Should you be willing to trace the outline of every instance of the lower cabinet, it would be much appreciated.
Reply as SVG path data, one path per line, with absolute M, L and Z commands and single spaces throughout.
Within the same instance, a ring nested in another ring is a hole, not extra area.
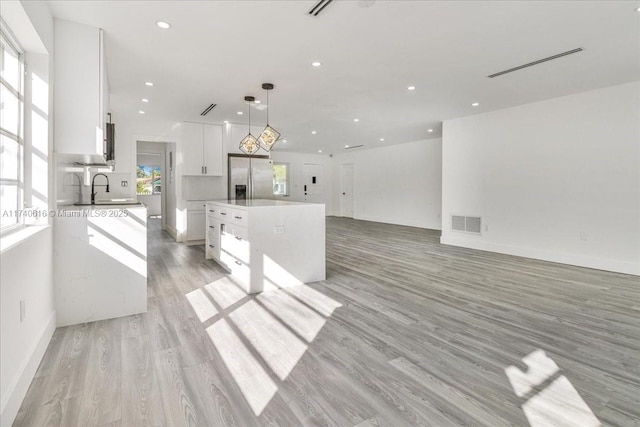
M 206 239 L 205 220 L 205 209 L 206 203 L 202 201 L 192 201 L 187 203 L 187 245 L 191 242 L 200 242 Z

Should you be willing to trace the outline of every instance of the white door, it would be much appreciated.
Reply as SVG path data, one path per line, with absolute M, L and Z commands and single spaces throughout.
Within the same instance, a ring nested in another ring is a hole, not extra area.
M 311 203 L 324 203 L 324 189 L 323 166 L 319 164 L 314 164 L 306 163 L 303 165 L 304 185 L 303 189 L 304 195 L 304 201 Z
M 341 167 L 341 216 L 346 217 L 353 218 L 354 203 L 353 192 L 353 171 L 354 167 L 353 164 L 343 164 Z

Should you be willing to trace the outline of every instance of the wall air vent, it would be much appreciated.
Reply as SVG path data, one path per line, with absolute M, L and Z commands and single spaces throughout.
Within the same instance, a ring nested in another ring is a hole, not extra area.
M 308 12 L 309 15 L 316 17 L 334 0 L 319 0 Z
M 452 215 L 451 218 L 451 230 L 472 233 L 477 234 L 481 234 L 481 217 L 472 217 Z
M 541 59 L 528 63 L 515 67 L 486 76 L 489 78 L 493 78 L 509 73 L 516 71 L 542 63 L 563 57 L 569 55 L 583 51 L 583 48 L 577 48 L 572 50 L 561 53 Z
M 217 104 L 213 104 L 212 102 L 201 114 L 201 116 L 204 116 L 208 114 L 212 109 L 216 107 Z
M 352 149 L 364 147 L 364 145 L 362 144 L 358 145 L 352 146 L 345 146 L 345 149 L 350 150 L 348 149 Z

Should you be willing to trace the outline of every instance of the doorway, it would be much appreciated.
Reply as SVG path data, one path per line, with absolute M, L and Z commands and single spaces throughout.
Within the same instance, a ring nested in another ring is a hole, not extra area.
M 306 163 L 303 165 L 304 185 L 303 189 L 304 195 L 304 201 L 310 203 L 324 203 L 324 190 L 323 167 L 321 164 L 316 164 Z
M 341 194 L 340 196 L 341 216 L 351 218 L 354 216 L 354 199 L 353 195 L 354 179 L 354 164 L 341 164 Z

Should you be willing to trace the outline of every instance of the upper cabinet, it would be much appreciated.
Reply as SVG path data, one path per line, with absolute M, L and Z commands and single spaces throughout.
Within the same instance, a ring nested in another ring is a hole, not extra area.
M 183 140 L 184 162 L 183 175 L 216 176 L 222 176 L 223 172 L 223 153 L 222 126 L 197 123 L 185 122 L 183 125 Z
M 102 29 L 63 20 L 55 20 L 55 149 L 57 153 L 77 154 L 93 156 L 104 156 L 105 123 L 109 105 L 107 76 L 104 55 Z

